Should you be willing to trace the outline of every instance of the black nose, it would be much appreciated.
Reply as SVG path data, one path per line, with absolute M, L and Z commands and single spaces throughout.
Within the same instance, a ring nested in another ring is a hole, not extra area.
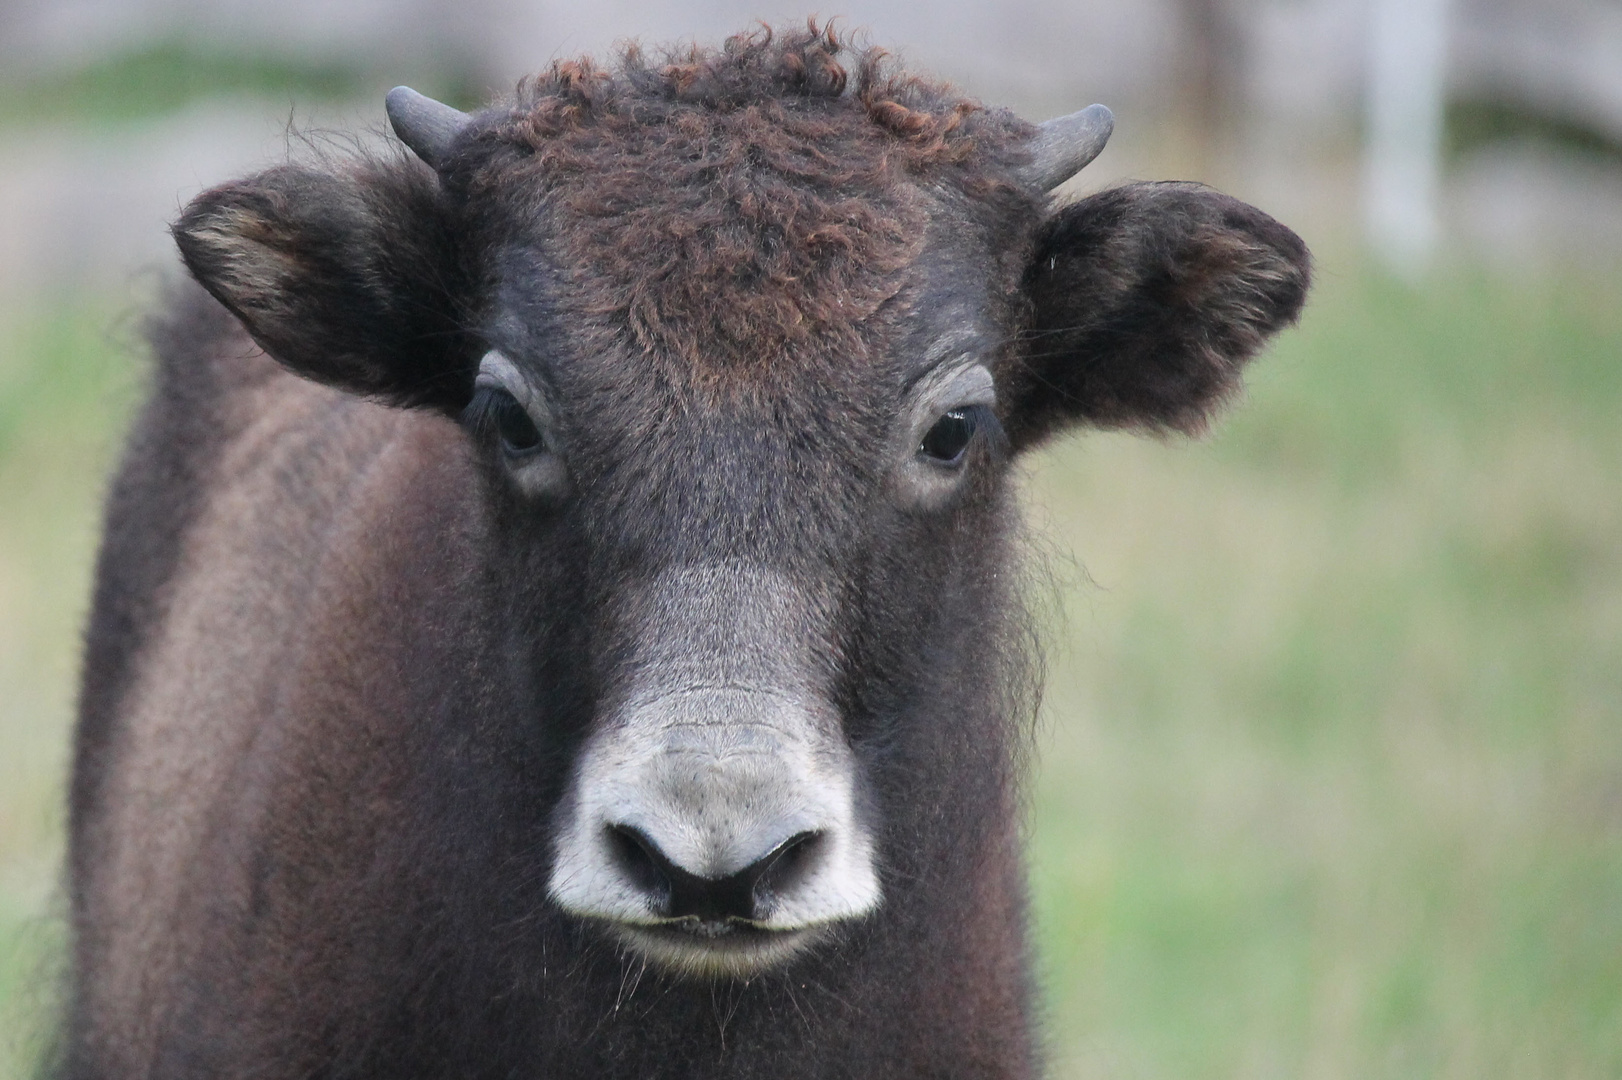
M 644 831 L 633 826 L 615 825 L 608 828 L 615 856 L 627 878 L 650 897 L 657 912 L 671 919 L 695 919 L 701 923 L 718 923 L 734 920 L 752 921 L 764 918 L 770 913 L 775 893 L 790 888 L 804 876 L 813 861 L 822 833 L 814 831 L 801 832 L 788 838 L 746 867 L 721 877 L 700 876 L 674 863 Z

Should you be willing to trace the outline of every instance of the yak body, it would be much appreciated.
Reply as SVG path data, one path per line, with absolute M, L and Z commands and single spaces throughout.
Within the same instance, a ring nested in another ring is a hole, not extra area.
M 886 916 L 807 964 L 740 983 L 686 980 L 653 967 L 548 904 L 549 827 L 571 750 L 552 728 L 582 719 L 526 716 L 538 684 L 565 708 L 579 678 L 566 659 L 532 666 L 527 648 L 511 643 L 514 568 L 494 535 L 465 433 L 445 417 L 376 405 L 284 372 L 211 300 L 190 294 L 159 330 L 159 382 L 112 498 L 90 644 L 74 793 L 75 948 L 81 973 L 71 1076 L 442 1076 L 576 1076 L 1017 1075 L 1030 1071 L 1021 915 L 1023 887 L 1012 801 L 1013 731 L 973 719 L 982 694 L 940 702 L 957 678 L 997 678 L 972 660 L 916 708 L 936 710 L 927 744 L 895 748 L 887 765 L 906 776 L 929 766 L 927 790 L 897 783 L 889 813 L 915 840 L 895 850 L 890 874 L 928 888 L 915 906 L 892 894 Z M 567 635 L 590 620 L 564 598 L 545 634 Z M 928 976 L 913 984 L 896 979 L 928 950 Z M 980 643 L 990 624 L 960 628 Z
M 652 67 L 633 51 L 614 72 L 563 63 L 427 155 L 276 170 L 202 195 L 175 230 L 193 276 L 156 328 L 157 378 L 110 499 L 90 630 L 71 805 L 74 990 L 62 1064 L 67 1077 L 1025 1077 L 1038 1071 L 1025 940 L 1018 781 L 1031 699 L 1029 637 L 1017 598 L 1017 518 L 1005 480 L 1011 456 L 1072 422 L 1191 431 L 1237 384 L 1238 367 L 1299 310 L 1306 289 L 1306 249 L 1266 215 L 1195 185 L 1136 185 L 1055 209 L 1021 171 L 1034 128 L 861 57 L 850 74 L 830 33 L 746 37 Z

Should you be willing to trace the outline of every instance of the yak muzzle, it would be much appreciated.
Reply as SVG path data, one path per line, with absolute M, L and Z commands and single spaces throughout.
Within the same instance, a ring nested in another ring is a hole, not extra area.
M 881 901 L 870 836 L 857 808 L 855 762 L 832 709 L 781 691 L 722 686 L 685 688 L 631 705 L 586 742 L 571 791 L 560 808 L 559 841 L 550 887 L 551 897 L 568 911 L 610 923 L 626 944 L 665 966 L 692 973 L 745 975 L 787 959 L 837 923 L 870 913 Z

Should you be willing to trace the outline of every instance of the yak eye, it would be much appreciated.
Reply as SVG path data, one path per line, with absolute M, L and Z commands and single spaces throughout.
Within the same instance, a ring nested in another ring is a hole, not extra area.
M 492 404 L 496 429 L 500 437 L 505 451 L 515 455 L 528 453 L 540 448 L 542 444 L 542 436 L 525 409 L 511 394 L 503 391 L 497 393 Z
M 503 450 L 512 457 L 526 455 L 543 448 L 543 438 L 527 411 L 509 391 L 493 387 L 483 387 L 476 395 L 468 410 L 473 426 L 486 432 L 493 432 L 500 440 Z
M 925 434 L 919 446 L 919 452 L 926 456 L 944 464 L 955 465 L 960 461 L 977 428 L 976 409 L 954 409 L 944 414 Z

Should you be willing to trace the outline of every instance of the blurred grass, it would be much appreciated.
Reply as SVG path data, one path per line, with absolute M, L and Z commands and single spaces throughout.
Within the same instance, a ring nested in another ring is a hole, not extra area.
M 99 498 L 140 382 L 114 306 L 105 300 L 63 299 L 0 307 L 0 1078 L 21 1077 L 40 1046 L 54 992 L 61 939 L 57 885 L 63 823 L 62 800 L 81 624 L 87 607 L 89 570 L 96 543 Z
M 1257 366 L 1249 399 L 1209 442 L 1167 444 L 1094 434 L 1049 449 L 1029 469 L 1029 503 L 1063 581 L 1064 625 L 1055 631 L 1031 853 L 1055 1077 L 1590 1078 L 1622 1076 L 1622 354 L 1621 280 L 1502 281 L 1454 270 L 1419 293 L 1363 273 L 1328 271 L 1303 323 Z M 0 310 L 0 1079 L 22 1075 L 35 1049 L 61 936 L 53 917 L 74 667 L 100 490 L 140 382 L 112 304 L 80 298 Z
M 1249 401 L 1211 442 L 1190 448 L 1099 436 L 1056 449 L 1033 471 L 1031 496 L 1091 575 L 1067 592 L 1068 631 L 1055 642 L 1034 839 L 1035 890 L 1058 1076 L 1080 1077 L 1613 1077 L 1622 1075 L 1622 405 L 1622 316 L 1616 281 L 1495 282 L 1460 272 L 1419 293 L 1370 277 L 1327 277 L 1305 321 L 1258 368 Z
M 0 77 L 0 128 L 48 124 L 104 129 L 177 112 L 198 102 L 234 97 L 299 103 L 374 102 L 405 76 L 423 92 L 462 108 L 484 105 L 489 93 L 471 64 L 454 60 L 432 66 L 395 64 L 386 72 L 346 59 L 322 59 L 178 39 L 146 42 L 96 59 L 79 67 L 54 69 L 31 75 Z

